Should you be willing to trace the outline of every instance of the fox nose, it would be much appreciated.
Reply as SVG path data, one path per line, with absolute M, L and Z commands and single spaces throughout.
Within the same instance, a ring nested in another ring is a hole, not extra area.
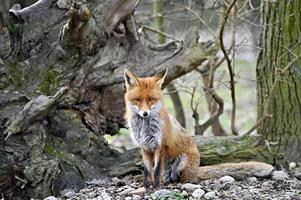
M 143 117 L 146 117 L 150 114 L 146 111 L 143 112 Z

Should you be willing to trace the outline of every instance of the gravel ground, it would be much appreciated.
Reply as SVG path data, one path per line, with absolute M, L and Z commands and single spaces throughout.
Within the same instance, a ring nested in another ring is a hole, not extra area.
M 156 190 L 149 189 L 146 191 L 142 186 L 142 181 L 137 181 L 137 177 L 131 176 L 127 176 L 123 178 L 108 178 L 100 180 L 94 180 L 87 183 L 87 187 L 81 190 L 77 193 L 71 190 L 64 191 L 61 199 L 82 200 L 86 199 L 101 200 L 123 200 L 158 199 L 170 200 L 173 199 L 177 200 L 186 199 L 213 199 L 246 200 L 264 199 L 275 200 L 294 200 L 301 199 L 301 181 L 292 177 L 277 179 L 272 178 L 268 179 L 257 179 L 255 176 L 242 181 L 236 181 L 233 177 L 226 176 L 219 179 L 202 181 L 196 184 L 170 184 L 162 187 Z M 61 198 L 49 197 L 47 200 L 60 199 Z

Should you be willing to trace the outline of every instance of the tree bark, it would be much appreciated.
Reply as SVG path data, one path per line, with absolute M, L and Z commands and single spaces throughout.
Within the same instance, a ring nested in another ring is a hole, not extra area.
M 301 58 L 290 64 L 289 63 L 301 54 L 301 47 L 300 42 L 301 28 L 300 24 L 301 14 L 301 1 L 266 1 L 262 3 L 262 15 L 263 29 L 260 42 L 261 50 L 258 58 L 257 67 L 258 104 L 258 119 L 261 119 L 266 114 L 273 115 L 270 117 L 266 117 L 264 121 L 259 126 L 257 131 L 267 139 L 272 142 L 277 142 L 277 146 L 274 150 L 274 155 L 283 155 L 286 161 L 301 162 L 301 144 L 301 122 L 301 80 L 300 76 L 301 68 Z M 268 113 L 264 113 L 264 108 L 267 103 Z M 289 70 L 282 71 L 287 65 Z M 271 96 L 271 102 L 267 101 L 269 96 Z M 277 79 L 273 92 L 272 87 Z

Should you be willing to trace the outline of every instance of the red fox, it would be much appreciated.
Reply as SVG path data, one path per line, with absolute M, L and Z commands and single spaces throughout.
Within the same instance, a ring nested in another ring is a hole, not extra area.
M 125 69 L 124 74 L 126 89 L 125 97 L 126 111 L 125 117 L 132 140 L 141 148 L 144 165 L 144 186 L 148 187 L 151 183 L 155 188 L 161 185 L 161 181 L 168 182 L 173 182 L 177 181 L 184 182 L 194 182 L 205 179 L 217 178 L 226 175 L 253 176 L 268 176 L 273 171 L 273 167 L 269 164 L 258 162 L 228 163 L 210 166 L 200 167 L 200 155 L 196 145 L 193 141 L 192 137 L 185 133 L 185 129 L 179 124 L 175 118 L 170 115 L 164 107 L 162 100 L 163 94 L 161 88 L 168 70 L 155 76 L 142 78 L 137 76 Z

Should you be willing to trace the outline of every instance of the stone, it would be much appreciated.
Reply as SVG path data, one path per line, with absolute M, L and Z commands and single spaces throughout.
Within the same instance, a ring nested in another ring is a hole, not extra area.
M 116 183 L 120 181 L 120 179 L 118 177 L 114 177 L 110 180 L 115 183 Z
M 72 3 L 72 1 L 70 0 L 58 0 L 57 3 L 58 8 L 63 9 L 67 9 L 71 7 Z
M 248 177 L 245 179 L 249 182 L 257 182 L 258 181 L 256 177 Z
M 293 170 L 293 174 L 297 179 L 301 179 L 301 167 L 298 167 Z
M 141 187 L 128 193 L 128 195 L 137 195 L 142 196 L 147 192 L 145 188 L 143 187 Z
M 233 177 L 229 176 L 224 176 L 220 178 L 219 181 L 219 182 L 223 184 L 224 183 L 231 183 L 235 182 L 235 179 Z
M 160 189 L 162 190 L 157 190 L 157 191 L 153 193 L 154 198 L 157 199 L 162 199 L 163 197 L 167 197 L 166 196 L 171 194 L 172 192 L 170 190 L 166 189 Z
M 104 190 L 99 197 L 102 197 L 99 199 L 104 200 L 111 200 L 111 198 Z
M 206 199 L 214 199 L 216 196 L 216 192 L 215 191 L 211 191 L 209 192 L 204 195 L 205 200 Z
M 65 199 L 66 198 L 71 198 L 77 194 L 73 191 L 75 190 L 71 190 L 67 192 L 64 194 Z
M 261 184 L 263 185 L 261 186 L 266 187 L 272 187 L 271 183 L 267 181 Z
M 289 178 L 287 174 L 283 171 L 273 171 L 272 174 L 272 179 L 281 180 Z
M 297 165 L 296 164 L 295 162 L 290 162 L 289 165 L 289 169 L 291 170 L 295 169 Z
M 126 189 L 119 193 L 120 196 L 125 196 L 129 194 L 131 192 L 135 190 L 136 189 L 130 187 Z
M 143 198 L 141 196 L 137 195 L 133 195 L 132 200 L 141 200 Z
M 182 190 L 186 190 L 191 192 L 197 189 L 201 188 L 201 186 L 196 184 L 186 183 L 187 184 L 183 184 L 181 188 Z
M 129 197 L 129 196 L 124 199 L 125 200 L 132 200 L 132 197 Z
M 196 189 L 192 194 L 192 198 L 193 197 L 196 199 L 201 199 L 201 198 L 205 193 L 205 191 L 204 190 L 199 188 L 200 189 Z
M 53 196 L 50 196 L 44 199 L 45 200 L 57 200 L 59 199 Z

